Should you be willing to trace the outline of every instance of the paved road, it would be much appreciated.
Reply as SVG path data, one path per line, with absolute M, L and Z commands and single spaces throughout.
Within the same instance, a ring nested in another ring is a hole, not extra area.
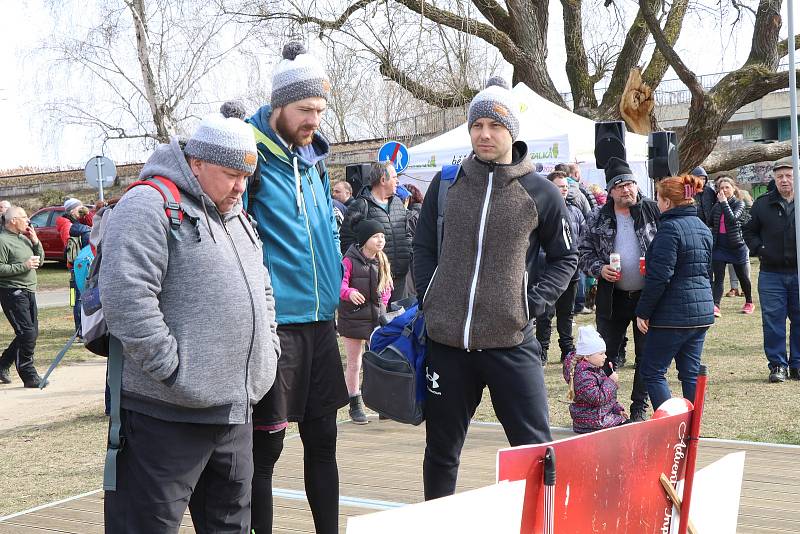
M 11 367 L 12 384 L 0 384 L 0 404 L 3 408 L 0 412 L 0 434 L 7 430 L 17 427 L 47 423 L 66 418 L 93 408 L 99 413 L 103 412 L 106 363 L 106 358 L 97 358 L 86 362 L 59 365 L 50 376 L 50 384 L 41 391 L 37 388 L 27 389 L 22 387 L 22 382 Z M 47 368 L 39 368 L 40 373 L 44 373 Z
M 40 308 L 56 307 L 69 305 L 69 289 L 61 289 L 57 290 L 38 291 L 36 294 L 37 306 Z

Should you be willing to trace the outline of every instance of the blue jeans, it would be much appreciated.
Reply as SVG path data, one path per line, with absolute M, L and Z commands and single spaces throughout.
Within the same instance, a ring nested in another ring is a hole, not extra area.
M 759 275 L 758 288 L 762 313 L 762 318 L 764 345 L 764 350 L 770 366 L 779 365 L 794 368 L 800 368 L 800 306 L 798 302 L 798 280 L 797 273 L 789 273 L 761 271 Z M 790 354 L 787 362 L 786 337 L 786 320 L 788 316 L 790 323 Z
M 641 360 L 643 377 L 654 411 L 672 396 L 666 378 L 666 374 L 674 358 L 678 371 L 678 377 L 682 385 L 683 397 L 694 403 L 695 397 L 696 383 L 701 361 L 701 355 L 705 337 L 708 327 L 686 328 L 661 328 L 651 327 L 645 337 L 644 349 Z

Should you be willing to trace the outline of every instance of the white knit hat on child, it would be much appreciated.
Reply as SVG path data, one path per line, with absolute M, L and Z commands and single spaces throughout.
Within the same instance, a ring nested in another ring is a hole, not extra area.
M 578 341 L 576 347 L 576 354 L 580 356 L 586 356 L 600 352 L 605 352 L 606 348 L 606 344 L 601 336 L 597 331 L 594 326 L 584 326 L 579 328 Z

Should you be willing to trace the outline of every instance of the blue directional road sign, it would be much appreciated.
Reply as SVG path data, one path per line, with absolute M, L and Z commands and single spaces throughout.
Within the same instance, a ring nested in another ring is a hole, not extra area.
M 403 144 L 397 141 L 389 141 L 381 147 L 378 153 L 378 160 L 382 162 L 385 161 L 391 161 L 395 166 L 397 173 L 401 172 L 407 168 L 409 161 L 409 155 L 407 147 Z

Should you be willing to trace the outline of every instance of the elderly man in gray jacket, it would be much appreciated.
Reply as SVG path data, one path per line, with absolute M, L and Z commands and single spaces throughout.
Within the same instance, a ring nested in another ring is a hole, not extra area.
M 143 168 L 139 178 L 165 177 L 179 189 L 184 220 L 176 230 L 165 213 L 165 202 L 157 189 L 140 185 L 127 192 L 108 216 L 103 243 L 103 266 L 100 276 L 101 301 L 110 333 L 122 342 L 124 356 L 121 399 L 122 447 L 117 456 L 117 488 L 105 494 L 105 527 L 107 533 L 177 533 L 188 504 L 197 533 L 250 533 L 250 482 L 253 474 L 251 408 L 265 395 L 273 383 L 279 350 L 271 283 L 263 263 L 260 239 L 242 209 L 241 196 L 257 161 L 253 130 L 238 118 L 216 114 L 204 119 L 196 133 L 185 144 L 175 139 L 159 146 Z

